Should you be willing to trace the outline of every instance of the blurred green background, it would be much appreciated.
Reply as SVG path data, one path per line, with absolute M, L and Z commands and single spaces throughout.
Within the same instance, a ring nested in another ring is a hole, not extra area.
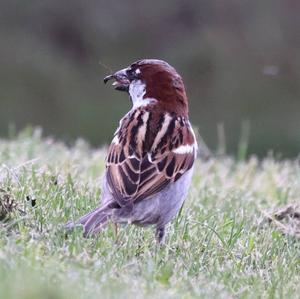
M 0 2 L 0 136 L 7 137 L 11 123 L 19 130 L 28 125 L 44 127 L 45 134 L 50 134 L 69 141 L 77 137 L 84 137 L 96 146 L 109 142 L 121 116 L 129 109 L 130 104 L 125 94 L 117 92 L 102 83 L 102 78 L 112 70 L 117 70 L 140 58 L 157 58 L 166 60 L 177 69 L 184 79 L 190 101 L 191 119 L 210 148 L 215 151 L 223 140 L 220 128 L 224 128 L 227 152 L 235 154 L 242 132 L 243 122 L 250 125 L 249 152 L 263 156 L 271 149 L 285 157 L 299 154 L 300 137 L 300 0 L 294 0 L 250 0 L 229 0 L 191 1 L 175 0 L 153 1 L 96 1 L 13 0 Z

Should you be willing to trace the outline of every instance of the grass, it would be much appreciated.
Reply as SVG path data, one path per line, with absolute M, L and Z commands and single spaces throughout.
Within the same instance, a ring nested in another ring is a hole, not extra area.
M 192 185 L 186 202 L 180 214 L 170 225 L 166 245 L 161 248 L 156 247 L 152 228 L 143 229 L 130 226 L 121 228 L 117 236 L 110 225 L 98 238 L 83 239 L 80 229 L 66 238 L 61 228 L 68 219 L 75 218 L 96 206 L 101 192 L 100 183 L 104 167 L 105 149 L 93 150 L 84 141 L 79 140 L 71 147 L 50 138 L 43 139 L 37 130 L 31 133 L 26 131 L 11 140 L 0 140 L 0 187 L 3 200 L 4 194 L 15 203 L 8 218 L 0 222 L 0 298 L 73 298 L 285 298 L 300 298 L 300 241 L 293 237 L 281 234 L 273 225 L 259 225 L 263 211 L 299 201 L 300 191 L 300 175 L 299 160 L 276 161 L 270 156 L 259 162 L 254 156 L 247 161 L 228 157 L 213 158 L 208 161 L 197 161 Z

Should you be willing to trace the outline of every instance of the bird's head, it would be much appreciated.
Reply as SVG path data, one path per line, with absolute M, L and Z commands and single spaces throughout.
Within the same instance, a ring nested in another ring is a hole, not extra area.
M 124 91 L 128 92 L 133 103 L 134 107 L 145 106 L 151 104 L 155 105 L 168 112 L 177 114 L 187 116 L 188 112 L 188 102 L 183 81 L 181 77 L 174 68 L 164 61 L 153 59 L 143 59 L 133 63 L 128 67 L 116 72 L 115 73 L 104 78 L 104 83 L 107 83 L 109 80 L 114 79 L 113 85 L 116 90 Z

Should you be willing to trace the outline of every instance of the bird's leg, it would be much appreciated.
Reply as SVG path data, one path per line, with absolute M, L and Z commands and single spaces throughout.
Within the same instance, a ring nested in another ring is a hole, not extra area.
M 114 222 L 112 222 L 114 234 L 115 235 L 115 239 L 117 240 L 118 230 L 118 224 Z
M 161 226 L 163 227 L 158 227 L 156 228 L 156 232 L 155 234 L 156 240 L 159 245 L 162 245 L 164 243 L 165 239 L 165 226 Z

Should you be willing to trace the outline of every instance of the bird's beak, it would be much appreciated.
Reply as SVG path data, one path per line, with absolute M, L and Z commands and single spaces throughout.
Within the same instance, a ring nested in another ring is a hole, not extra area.
M 109 80 L 113 79 L 115 80 L 112 84 L 115 88 L 116 90 L 123 91 L 127 91 L 128 93 L 129 89 L 130 81 L 127 75 L 127 69 L 123 69 L 111 75 L 106 76 L 104 79 L 104 83 L 106 84 Z

